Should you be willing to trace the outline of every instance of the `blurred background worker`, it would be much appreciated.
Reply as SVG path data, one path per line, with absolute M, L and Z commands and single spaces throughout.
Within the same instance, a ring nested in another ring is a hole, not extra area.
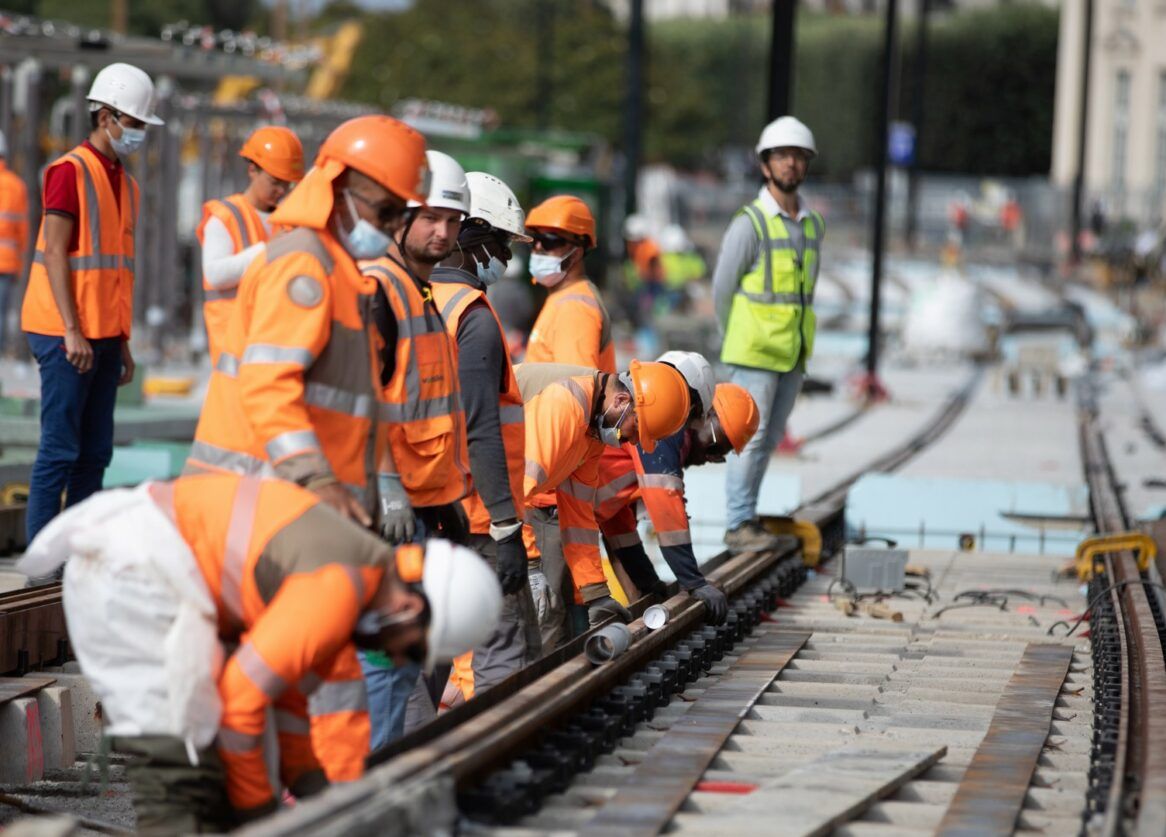
M 495 627 L 502 599 L 491 570 L 474 553 L 441 540 L 394 549 L 336 513 L 312 493 L 288 482 L 229 474 L 203 474 L 105 492 L 58 518 L 32 545 L 21 567 L 39 576 L 65 565 L 64 606 L 73 645 L 83 671 L 101 700 L 115 748 L 135 757 L 128 768 L 139 832 L 158 833 L 218 831 L 276 810 L 280 793 L 270 785 L 262 747 L 269 707 L 274 709 L 279 746 L 279 779 L 297 798 L 317 793 L 330 782 L 359 779 L 369 747 L 369 718 L 355 645 L 378 648 L 398 663 L 433 665 L 479 642 Z M 224 664 L 220 639 L 238 645 Z
M 635 298 L 635 320 L 637 327 L 646 327 L 650 325 L 656 302 L 663 288 L 664 273 L 661 247 L 651 235 L 651 225 L 646 217 L 634 213 L 624 219 L 623 230 L 627 259 L 624 266 L 625 283 Z
M 383 344 L 380 378 L 383 389 L 381 411 L 387 423 L 388 444 L 377 463 L 380 532 L 390 543 L 402 543 L 435 535 L 466 544 L 470 530 L 461 501 L 471 489 L 465 418 L 460 399 L 456 347 L 436 307 L 428 280 L 435 266 L 454 250 L 463 218 L 470 210 L 469 190 L 463 168 L 449 155 L 430 150 L 426 154 L 430 176 L 426 195 L 411 204 L 406 219 L 389 250 L 361 265 L 365 276 L 376 280 L 375 320 Z M 403 733 L 406 721 L 406 706 L 421 674 L 417 666 L 397 666 L 374 653 L 361 655 L 369 688 L 373 727 L 373 748 L 380 748 Z M 432 713 L 436 696 L 417 695 L 423 712 Z M 444 687 L 445 678 L 439 675 L 433 690 Z
M 386 447 L 386 431 L 378 413 L 382 385 L 375 359 L 378 338 L 369 313 L 377 283 L 361 274 L 356 260 L 382 255 L 403 219 L 407 200 L 421 200 L 425 174 L 424 137 L 403 123 L 384 115 L 367 115 L 342 123 L 323 141 L 312 169 L 272 215 L 270 223 L 291 228 L 268 244 L 243 277 L 220 360 L 212 375 L 191 452 L 187 470 L 216 469 L 277 476 L 311 489 L 336 510 L 364 526 L 370 526 L 377 499 L 370 473 Z
M 527 580 L 528 562 L 522 531 L 525 446 L 522 398 L 509 356 L 505 332 L 485 292 L 502 277 L 513 256 L 510 245 L 531 240 L 524 234 L 524 213 L 512 190 L 498 178 L 479 171 L 466 174 L 470 198 L 470 214 L 461 227 L 456 249 L 431 275 L 433 299 L 450 334 L 456 339 L 460 390 L 466 421 L 469 462 L 474 490 L 463 500 L 470 521 L 469 545 L 495 566 L 505 599 L 499 628 L 487 641 L 456 661 L 442 704 L 450 707 L 494 685 L 541 655 L 537 621 Z
M 524 402 L 526 441 L 524 486 L 527 550 L 533 561 L 529 579 L 539 621 L 543 648 L 547 653 L 572 636 L 568 606 L 576 600 L 576 589 L 592 628 L 612 616 L 630 622 L 631 614 L 613 598 L 602 567 L 595 510 L 600 458 L 606 447 L 640 443 L 646 451 L 653 451 L 658 440 L 670 436 L 683 426 L 690 409 L 687 383 L 670 365 L 632 360 L 628 371 L 618 375 L 581 367 L 558 364 L 522 364 L 515 369 Z
M 667 310 L 673 313 L 681 313 L 688 308 L 690 286 L 705 278 L 707 267 L 703 259 L 681 226 L 673 224 L 665 227 L 660 236 L 661 258 Z
M 730 456 L 726 482 L 727 508 L 726 544 L 736 552 L 772 546 L 775 537 L 763 529 L 756 516 L 758 492 L 773 451 L 784 435 L 785 425 L 799 392 L 807 362 L 812 353 L 815 333 L 814 295 L 825 225 L 821 215 L 805 206 L 798 193 L 816 149 L 812 132 L 799 120 L 786 115 L 765 126 L 755 149 L 765 183 L 756 199 L 742 208 L 734 217 L 724 237 L 713 279 L 714 304 L 723 336 L 721 360 L 730 366 L 730 379 L 751 393 L 760 413 L 759 430 L 741 453 Z
M 288 127 L 264 126 L 252 133 L 238 153 L 248 161 L 247 171 L 249 185 L 243 192 L 204 203 L 202 220 L 196 232 L 202 251 L 204 301 L 203 309 L 209 358 L 213 367 L 217 362 L 241 278 L 253 259 L 260 253 L 271 234 L 269 216 L 295 183 L 304 176 L 304 154 L 299 138 Z
M 5 134 L 0 130 L 0 356 L 8 350 L 8 315 L 12 293 L 24 276 L 29 227 L 27 190 L 22 178 L 7 167 L 8 149 Z
M 663 557 L 675 575 L 680 587 L 705 604 L 707 620 L 718 625 L 729 612 L 726 594 L 706 580 L 698 566 L 693 550 L 685 499 L 684 468 L 723 461 L 730 452 L 740 452 L 755 432 L 760 417 L 750 394 L 732 382 L 713 385 L 712 371 L 704 357 L 688 352 L 668 352 L 659 359 L 676 367 L 687 379 L 693 404 L 690 418 L 685 427 L 660 442 L 650 455 L 634 444 L 606 450 L 600 461 L 600 484 L 597 494 L 596 516 L 615 558 L 639 593 L 662 592 L 663 585 L 644 549 L 637 528 L 636 501 L 641 499 L 656 532 Z M 630 598 L 636 591 L 626 590 Z
M 597 244 L 595 219 L 586 204 L 579 198 L 565 195 L 550 198 L 532 209 L 526 219 L 526 228 L 534 243 L 529 265 L 533 282 L 548 289 L 548 295 L 531 331 L 525 356 L 527 362 L 581 365 L 612 374 L 616 371 L 611 319 L 598 289 L 584 274 L 584 255 Z
M 21 324 L 39 368 L 41 388 L 41 437 L 31 476 L 27 515 L 27 533 L 29 540 L 60 511 L 63 494 L 66 506 L 73 505 L 101 489 L 105 470 L 112 457 L 116 388 L 133 380 L 134 364 L 129 344 L 133 320 L 135 236 L 139 202 L 138 185 L 122 163 L 145 142 L 147 126 L 164 124 L 155 114 L 154 86 L 148 75 L 137 67 L 117 62 L 102 69 L 94 78 L 87 96 L 91 132 L 86 140 L 44 170 L 44 213 L 22 308 Z

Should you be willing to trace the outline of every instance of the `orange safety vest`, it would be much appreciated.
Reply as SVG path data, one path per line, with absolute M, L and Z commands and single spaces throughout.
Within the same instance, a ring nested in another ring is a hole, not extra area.
M 630 513 L 635 502 L 642 499 L 661 547 L 691 545 L 691 536 L 684 495 L 684 479 L 674 474 L 645 474 L 638 447 L 626 444 L 618 448 L 607 448 L 600 459 L 600 474 L 596 497 L 596 516 L 608 541 L 615 550 L 640 543 L 634 512 Z
M 573 364 L 597 369 L 602 372 L 616 373 L 616 364 L 610 317 L 597 288 L 587 279 L 556 287 L 549 294 L 531 331 L 525 357 L 525 362 L 542 363 Z
M 281 778 L 291 787 L 305 772 L 323 770 L 332 781 L 348 781 L 360 777 L 371 736 L 362 672 L 350 637 L 361 612 L 368 606 L 381 583 L 387 563 L 363 563 L 353 554 L 349 563 L 324 556 L 313 566 L 280 567 L 285 575 L 275 590 L 261 591 L 260 584 L 274 576 L 262 566 L 273 538 L 319 504 L 315 495 L 290 483 L 231 474 L 202 474 L 150 485 L 150 494 L 188 543 L 218 609 L 221 636 L 229 642 L 242 641 L 225 665 L 218 683 L 223 706 L 218 745 L 226 770 L 228 796 L 235 808 L 248 811 L 272 803 L 273 795 L 264 761 L 262 742 L 267 706 L 274 706 L 281 751 Z M 350 526 L 335 517 L 335 526 Z
M 230 235 L 236 254 L 268 239 L 267 231 L 258 213 L 243 194 L 239 193 L 220 200 L 209 200 L 203 206 L 203 217 L 195 232 L 200 245 L 204 243 L 204 232 L 207 222 L 213 217 L 222 222 Z M 217 361 L 238 290 L 238 286 L 220 289 L 212 286 L 204 277 L 203 284 L 204 298 L 203 311 L 208 340 L 208 348 L 213 366 Z
M 79 208 L 77 249 L 68 254 L 75 302 L 81 331 L 87 339 L 130 337 L 132 327 L 135 244 L 134 240 L 139 196 L 138 186 L 126 168 L 122 170 L 120 203 L 115 198 L 106 172 L 96 153 L 83 145 L 79 145 L 50 166 L 71 162 L 75 171 Z M 42 221 L 22 308 L 21 328 L 27 332 L 58 336 L 65 334 L 64 322 L 52 294 L 44 261 L 44 229 Z
M 506 389 L 499 394 L 499 413 L 503 446 L 506 454 L 508 475 L 516 514 L 520 521 L 523 517 L 523 493 L 525 436 L 523 402 L 508 354 L 506 360 Z M 484 302 L 497 323 L 502 344 L 506 345 L 505 332 L 485 292 L 467 284 L 457 284 L 450 282 L 436 282 L 431 284 L 434 302 L 438 307 L 449 334 L 456 340 L 460 318 L 469 307 L 480 300 Z M 471 526 L 471 531 L 476 534 L 488 534 L 491 521 L 489 513 L 477 492 L 473 491 L 463 500 Z
M 381 417 L 388 423 L 388 442 L 402 482 L 415 508 L 451 504 L 465 497 L 471 489 L 464 410 L 461 405 L 455 342 L 448 332 L 427 288 L 425 295 L 409 272 L 392 258 L 386 257 L 361 263 L 364 274 L 380 281 L 398 325 L 394 373 L 382 394 Z
M 28 235 L 28 209 L 27 190 L 23 181 L 17 174 L 8 169 L 4 161 L 0 159 L 0 274 L 17 274 L 21 271 Z
M 375 507 L 375 483 L 369 479 L 385 449 L 385 429 L 378 420 L 379 378 L 378 338 L 371 314 L 375 283 L 365 276 L 330 233 L 297 227 L 272 239 L 243 276 L 221 356 L 213 371 L 188 462 L 188 471 L 215 469 L 255 475 L 277 475 L 302 485 L 329 474 L 347 486 L 372 511 Z

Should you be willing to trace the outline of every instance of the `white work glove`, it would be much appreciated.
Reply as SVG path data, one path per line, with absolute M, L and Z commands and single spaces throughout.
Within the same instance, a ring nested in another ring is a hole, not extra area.
M 536 565 L 529 568 L 528 579 L 539 623 L 544 623 L 552 607 L 554 594 L 540 565 Z
M 379 499 L 379 529 L 383 538 L 393 544 L 409 543 L 413 540 L 416 526 L 413 510 L 399 475 L 390 473 L 377 473 L 377 480 Z

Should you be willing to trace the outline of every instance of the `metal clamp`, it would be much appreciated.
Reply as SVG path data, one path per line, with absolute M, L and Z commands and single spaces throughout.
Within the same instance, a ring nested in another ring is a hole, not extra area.
M 1084 540 L 1078 546 L 1075 559 L 1077 574 L 1080 581 L 1088 581 L 1097 573 L 1101 571 L 1098 560 L 1103 555 L 1114 552 L 1131 551 L 1135 553 L 1138 569 L 1144 572 L 1157 557 L 1157 548 L 1155 542 L 1144 532 L 1127 532 L 1093 537 Z

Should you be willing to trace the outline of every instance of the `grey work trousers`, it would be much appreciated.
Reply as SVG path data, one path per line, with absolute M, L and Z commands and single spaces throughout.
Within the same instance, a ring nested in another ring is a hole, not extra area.
M 543 653 L 549 653 L 571 637 L 569 607 L 574 601 L 574 584 L 564 557 L 557 507 L 527 507 L 526 519 L 533 531 L 537 548 L 541 555 L 540 559 L 531 563 L 529 585 L 538 622 Z

